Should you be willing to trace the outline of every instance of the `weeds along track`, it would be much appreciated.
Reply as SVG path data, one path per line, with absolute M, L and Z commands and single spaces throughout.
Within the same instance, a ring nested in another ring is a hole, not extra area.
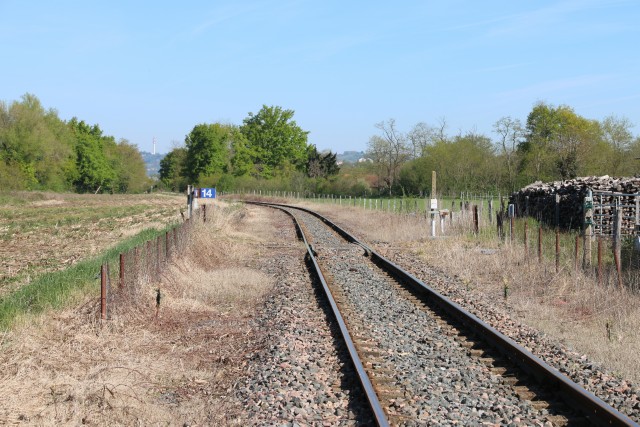
M 270 204 L 286 211 L 295 218 L 309 249 L 309 264 L 317 267 L 320 280 L 329 291 L 328 297 L 337 310 L 338 321 L 345 329 L 344 335 L 352 354 L 353 363 L 378 425 L 437 425 L 444 424 L 477 425 L 488 424 L 511 425 L 637 425 L 630 419 L 548 366 L 528 351 L 387 260 L 326 219 L 310 211 L 290 206 Z

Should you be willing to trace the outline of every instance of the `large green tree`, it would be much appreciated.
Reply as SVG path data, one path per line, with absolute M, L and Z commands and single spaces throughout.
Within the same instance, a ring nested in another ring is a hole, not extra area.
M 247 152 L 251 155 L 255 169 L 254 172 L 258 177 L 269 178 L 279 173 L 284 174 L 293 169 L 301 170 L 305 167 L 308 132 L 301 129 L 293 119 L 294 110 L 285 110 L 278 106 L 263 106 L 257 114 L 250 113 L 244 120 L 240 130 L 246 138 L 248 143 Z
M 623 175 L 621 174 L 632 175 L 637 173 L 637 161 L 634 157 L 629 155 L 633 145 L 634 139 L 631 129 L 633 125 L 628 118 L 621 118 L 614 116 L 606 116 L 600 124 L 602 140 L 609 149 L 610 153 L 609 170 L 608 174 L 613 175 Z M 604 154 L 601 151 L 600 155 Z
M 497 164 L 494 147 L 490 139 L 483 135 L 472 133 L 456 136 L 447 140 L 442 139 L 427 147 L 423 156 L 404 165 L 400 172 L 399 183 L 405 193 L 412 194 L 425 194 L 431 189 L 431 171 L 437 171 L 437 186 L 439 194 L 455 194 L 460 191 L 483 191 L 490 190 L 495 191 L 500 189 L 500 181 L 501 171 Z
M 187 151 L 184 166 L 183 175 L 193 184 L 199 183 L 204 177 L 209 177 L 221 174 L 226 171 L 229 160 L 230 147 L 231 147 L 235 130 L 233 126 L 219 123 L 203 124 L 196 125 L 190 133 L 185 137 L 185 146 Z
M 74 180 L 74 185 L 77 191 L 81 193 L 90 192 L 113 192 L 117 177 L 116 173 L 112 165 L 108 160 L 104 150 L 105 140 L 102 135 L 102 131 L 98 125 L 91 126 L 74 118 L 68 123 L 76 137 L 76 161 L 77 175 Z
M 98 125 L 91 126 L 75 118 L 67 122 L 61 120 L 54 109 L 45 110 L 36 96 L 26 93 L 21 99 L 10 104 L 0 102 L 0 189 L 69 191 L 74 190 L 81 192 L 110 191 L 139 191 L 147 187 L 146 169 L 139 152 L 136 147 L 123 140 L 118 144 L 113 137 L 103 135 Z
M 45 110 L 35 95 L 25 94 L 20 101 L 16 101 L 10 104 L 0 103 L 0 184 L 1 188 L 22 189 L 44 189 L 62 191 L 70 189 L 69 175 L 73 174 L 74 162 L 74 139 L 72 133 L 58 117 L 55 110 Z
M 526 181 L 564 179 L 573 178 L 588 171 L 589 167 L 586 161 L 591 151 L 597 146 L 601 136 L 599 125 L 597 121 L 584 118 L 576 114 L 573 109 L 567 106 L 556 107 L 542 103 L 537 103 L 528 115 L 524 140 L 519 146 L 521 160 L 520 171 Z
M 110 146 L 107 153 L 116 176 L 114 187 L 115 191 L 121 193 L 138 193 L 149 188 L 151 184 L 151 182 L 146 173 L 146 166 L 141 154 L 137 146 L 122 138 L 118 143 Z
M 183 147 L 178 147 L 173 149 L 160 161 L 160 167 L 159 174 L 161 182 L 171 191 L 181 191 L 185 189 L 188 184 L 186 179 L 183 174 L 184 166 L 187 155 L 187 150 Z
M 324 152 L 319 152 L 314 144 L 308 146 L 308 150 L 306 168 L 307 176 L 311 178 L 325 178 L 335 175 L 339 172 L 340 168 L 337 163 L 337 154 L 330 151 Z

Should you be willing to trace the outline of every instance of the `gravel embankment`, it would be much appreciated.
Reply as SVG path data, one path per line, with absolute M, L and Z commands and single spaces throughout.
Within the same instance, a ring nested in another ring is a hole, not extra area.
M 520 323 L 509 317 L 509 315 L 496 306 L 496 302 L 479 293 L 466 290 L 464 284 L 455 278 L 425 265 L 414 255 L 392 251 L 381 251 L 390 259 L 442 294 L 447 296 L 460 305 L 517 342 L 580 385 L 635 421 L 640 423 L 640 388 L 623 379 L 618 378 L 584 356 L 570 349 L 543 333 Z
M 303 260 L 304 252 L 303 246 L 294 243 L 296 238 L 292 225 L 283 231 L 282 239 L 283 247 L 277 259 L 272 259 L 265 270 L 276 278 L 275 291 L 266 302 L 255 326 L 266 331 L 266 337 L 261 348 L 247 356 L 248 378 L 238 388 L 237 395 L 244 402 L 248 425 L 300 426 L 305 425 L 332 426 L 371 425 L 368 410 L 358 383 L 354 381 L 355 376 L 346 358 L 346 351 L 336 339 L 331 323 L 327 319 L 324 300 L 316 294 Z M 285 242 L 292 245 L 288 248 L 284 246 Z
M 308 214 L 296 214 L 303 219 L 306 227 L 313 235 L 313 245 L 323 264 L 335 281 L 343 287 L 348 304 L 359 317 L 359 323 L 367 325 L 370 337 L 376 340 L 378 350 L 383 361 L 381 368 L 391 376 L 398 397 L 389 401 L 388 412 L 402 416 L 404 425 L 417 425 L 427 423 L 431 425 L 444 425 L 456 423 L 463 425 L 479 425 L 485 423 L 505 425 L 542 425 L 549 420 L 547 411 L 534 408 L 530 403 L 519 398 L 512 387 L 504 382 L 501 376 L 492 374 L 489 368 L 474 357 L 457 341 L 443 332 L 436 320 L 436 316 L 427 311 L 418 308 L 402 296 L 396 285 L 365 258 L 360 247 L 346 243 L 337 237 L 318 220 Z
M 343 242 L 315 218 L 304 215 L 307 228 L 315 234 L 313 246 L 335 280 L 346 284 L 344 295 L 347 303 L 362 316 L 357 323 L 369 326 L 382 362 L 380 367 L 393 376 L 390 386 L 404 397 L 384 400 L 390 413 L 399 415 L 403 425 L 550 425 L 546 410 L 535 409 L 528 401 L 520 399 L 502 378 L 469 354 L 434 317 L 407 300 L 387 276 L 378 272 L 362 254 L 362 248 Z M 295 233 L 292 226 L 282 229 L 281 256 L 270 261 L 265 270 L 277 279 L 276 291 L 266 302 L 257 325 L 268 333 L 262 347 L 247 356 L 249 379 L 238 387 L 238 396 L 245 403 L 249 425 L 371 425 L 365 402 L 333 328 L 328 325 L 325 303 L 312 286 L 302 259 L 303 248 L 294 244 Z M 454 277 L 426 266 L 413 254 L 391 250 L 379 244 L 377 248 L 386 256 L 440 292 L 515 340 L 589 390 L 636 421 L 640 420 L 639 390 L 626 381 L 618 379 L 587 359 L 543 334 L 511 319 L 502 305 L 464 286 Z

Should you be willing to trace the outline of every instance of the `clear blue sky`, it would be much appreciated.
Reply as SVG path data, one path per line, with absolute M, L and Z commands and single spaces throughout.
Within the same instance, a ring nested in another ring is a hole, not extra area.
M 393 117 L 401 131 L 408 131 L 419 121 L 434 125 L 444 118 L 450 135 L 475 130 L 493 138 L 492 124 L 505 115 L 524 120 L 536 101 L 569 105 L 584 117 L 600 120 L 608 115 L 623 116 L 640 126 L 640 0 L 482 1 L 286 1 L 46 1 L 0 0 L 0 100 L 11 102 L 30 92 L 38 97 L 46 108 L 55 108 L 63 120 L 75 116 L 92 124 L 99 124 L 106 134 L 135 143 L 141 150 L 150 151 L 155 136 L 158 152 L 167 152 L 197 124 L 219 121 L 241 124 L 249 112 L 257 112 L 264 103 L 294 110 L 296 123 L 310 132 L 309 141 L 322 150 L 365 150 L 376 123 Z

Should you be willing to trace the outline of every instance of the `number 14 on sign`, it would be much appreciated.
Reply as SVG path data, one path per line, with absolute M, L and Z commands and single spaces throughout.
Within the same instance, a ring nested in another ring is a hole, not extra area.
M 199 192 L 199 197 L 202 198 L 215 198 L 216 196 L 216 189 L 214 188 L 201 188 Z

